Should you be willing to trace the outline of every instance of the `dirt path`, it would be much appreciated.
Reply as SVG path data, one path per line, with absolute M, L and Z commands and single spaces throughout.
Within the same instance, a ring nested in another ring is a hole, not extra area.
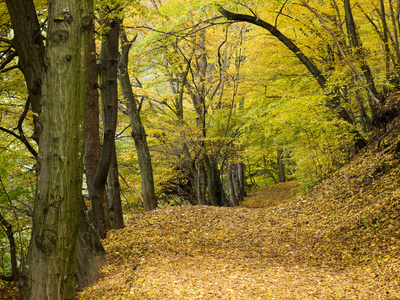
M 306 226 L 298 227 L 290 225 L 273 209 L 223 208 L 197 206 L 168 208 L 158 210 L 133 218 L 126 229 L 111 234 L 106 243 L 107 250 L 111 264 L 103 272 L 103 277 L 94 287 L 87 289 L 80 299 L 399 299 L 399 290 L 397 285 L 371 266 L 357 266 L 350 264 L 331 265 L 331 253 L 326 258 L 315 256 L 312 250 L 315 245 L 317 236 Z

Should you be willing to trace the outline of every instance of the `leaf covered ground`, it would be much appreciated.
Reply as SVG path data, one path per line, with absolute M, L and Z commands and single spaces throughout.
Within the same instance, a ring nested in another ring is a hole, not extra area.
M 105 242 L 110 264 L 103 269 L 101 279 L 79 295 L 80 299 L 400 299 L 400 140 L 391 138 L 389 146 L 379 148 L 375 146 L 365 150 L 352 161 L 313 189 L 309 195 L 293 197 L 297 183 L 287 183 L 256 191 L 238 208 L 196 206 L 170 207 L 136 215 L 130 219 L 123 230 L 113 231 Z
M 289 299 L 400 299 L 400 135 L 393 134 L 387 141 L 386 146 L 372 146 L 361 153 L 350 163 L 319 184 L 308 195 L 294 197 L 298 184 L 293 182 L 279 184 L 252 192 L 247 199 L 237 208 L 198 206 L 169 207 L 145 213 L 136 214 L 128 220 L 125 229 L 112 231 L 104 242 L 108 255 L 109 265 L 103 268 L 100 281 L 77 295 L 79 299 Z M 15 299 L 16 289 L 0 287 L 0 299 Z

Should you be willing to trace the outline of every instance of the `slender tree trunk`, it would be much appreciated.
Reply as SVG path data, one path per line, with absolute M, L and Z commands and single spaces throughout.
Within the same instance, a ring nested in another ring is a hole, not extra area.
M 196 201 L 198 205 L 207 205 L 210 203 L 207 201 L 206 192 L 207 185 L 206 182 L 206 173 L 203 159 L 197 159 L 197 165 L 195 160 L 192 159 L 188 153 L 185 153 L 186 161 L 184 164 L 186 168 L 189 175 L 192 188 Z
M 277 156 L 278 174 L 278 181 L 281 182 L 285 182 L 286 180 L 285 175 L 285 171 L 283 159 L 283 151 L 282 149 L 278 149 L 277 152 Z
M 238 203 L 244 200 L 245 194 L 245 186 L 244 169 L 244 165 L 241 161 L 240 163 L 236 163 L 234 166 L 235 176 L 236 186 L 235 184 L 236 190 L 236 192 Z
M 367 64 L 363 47 L 359 37 L 358 31 L 354 20 L 350 3 L 350 0 L 344 0 L 345 15 L 347 31 L 349 36 L 350 44 L 355 56 L 355 58 L 361 62 L 361 66 L 360 67 L 366 80 L 366 85 L 367 83 L 369 89 L 374 96 L 378 99 L 380 98 L 380 94 L 377 92 L 371 70 L 368 64 Z M 370 101 L 372 116 L 373 118 L 375 114 L 375 109 L 374 105 L 372 101 Z
M 387 23 L 386 18 L 386 12 L 385 7 L 384 0 L 380 0 L 381 19 L 382 25 L 382 36 L 381 36 L 383 44 L 385 51 L 385 60 L 386 78 L 388 79 L 390 75 L 390 61 L 391 53 L 389 45 L 389 32 Z
M 4 217 L 0 212 L 0 224 L 3 226 L 9 241 L 10 249 L 10 256 L 11 266 L 12 276 L 11 274 L 12 280 L 17 280 L 19 276 L 19 271 L 17 265 L 16 250 L 16 246 L 14 238 L 14 234 L 13 231 L 12 226 Z
M 93 181 L 100 158 L 100 153 L 99 116 L 99 103 L 98 80 L 95 40 L 93 34 L 92 35 L 90 54 L 89 73 L 88 94 L 86 104 L 85 150 L 85 163 L 86 183 L 90 199 L 92 198 L 93 190 Z M 99 277 L 99 271 L 102 266 L 106 264 L 105 251 L 101 244 L 100 238 L 93 224 L 93 220 L 89 218 L 88 210 L 84 201 L 82 199 L 81 204 L 81 209 L 79 225 L 79 235 L 77 249 L 76 268 L 76 274 L 78 289 L 80 290 L 96 281 Z
M 120 186 L 118 169 L 118 165 L 116 151 L 114 151 L 111 163 L 108 174 L 108 185 L 107 192 L 108 190 L 109 212 L 110 228 L 115 229 L 119 229 L 124 227 L 123 215 L 121 199 L 120 190 Z
M 394 45 L 397 61 L 397 65 L 400 65 L 400 45 L 398 33 L 398 27 L 397 25 L 395 13 L 392 0 L 389 0 L 389 6 L 392 24 L 393 28 L 394 36 Z
M 38 19 L 36 14 L 36 10 L 33 1 L 21 0 L 6 0 L 7 7 L 12 23 L 14 36 L 12 45 L 15 49 L 19 58 L 19 65 L 25 78 L 32 110 L 35 114 L 33 115 L 35 131 L 33 137 L 37 143 L 39 138 L 40 126 L 37 115 L 39 114 L 41 97 L 42 75 L 45 49 Z
M 60 0 L 49 5 L 48 29 L 46 53 L 46 68 L 43 74 L 41 108 L 39 119 L 41 130 L 39 137 L 39 149 L 37 167 L 37 190 L 34 208 L 31 242 L 24 273 L 20 278 L 22 298 L 31 300 L 74 299 L 74 280 L 78 231 L 78 223 L 81 205 L 84 143 L 85 113 L 85 101 L 87 93 L 90 40 L 92 21 L 92 1 Z
M 86 117 L 85 140 L 85 168 L 86 180 L 89 196 L 91 199 L 93 192 L 93 183 L 97 168 L 100 158 L 101 150 L 99 126 L 99 102 L 98 79 L 96 52 L 96 46 L 94 36 L 92 36 L 90 55 L 89 75 L 88 94 L 86 105 Z
M 122 46 L 121 56 L 119 70 L 119 77 L 122 95 L 126 99 L 128 112 L 129 113 L 132 132 L 132 136 L 134 140 L 139 162 L 139 166 L 141 173 L 141 181 L 142 193 L 144 204 L 144 211 L 148 211 L 157 208 L 157 200 L 155 196 L 152 164 L 151 159 L 150 152 L 148 147 L 146 133 L 140 117 L 140 113 L 134 93 L 133 93 L 128 72 L 128 57 L 130 48 L 132 44 L 127 41 L 125 36 L 123 36 L 124 40 L 124 44 Z
M 234 177 L 235 168 L 234 164 L 228 164 L 226 172 L 227 178 L 227 183 L 229 194 L 229 202 L 230 206 L 237 206 L 239 202 L 235 188 L 236 181 Z
M 105 193 L 106 184 L 108 173 L 115 150 L 115 134 L 117 122 L 118 102 L 118 88 L 117 84 L 119 35 L 120 29 L 120 21 L 117 17 L 112 20 L 107 20 L 108 34 L 103 38 L 100 61 L 102 72 L 100 75 L 100 87 L 102 91 L 103 122 L 104 132 L 103 143 L 100 161 L 96 173 L 93 186 L 94 188 L 92 200 L 92 211 L 95 224 L 102 238 L 106 237 L 108 226 L 109 228 L 108 208 L 108 204 L 106 200 Z

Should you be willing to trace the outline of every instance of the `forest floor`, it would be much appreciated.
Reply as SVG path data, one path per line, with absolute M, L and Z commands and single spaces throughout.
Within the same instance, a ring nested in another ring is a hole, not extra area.
M 126 228 L 118 231 L 112 231 L 105 242 L 109 263 L 103 270 L 99 281 L 79 294 L 79 299 L 374 299 L 400 299 L 400 135 L 392 135 L 385 146 L 371 145 L 350 162 L 318 185 L 307 196 L 295 195 L 298 184 L 293 182 L 283 183 L 255 191 L 237 208 L 197 206 L 168 207 L 145 213 L 139 213 L 128 220 Z
M 400 134 L 392 134 L 385 146 L 372 145 L 360 153 L 350 162 L 318 185 L 307 195 L 296 195 L 298 184 L 294 182 L 283 183 L 254 191 L 237 208 L 198 206 L 167 207 L 146 213 L 137 213 L 128 220 L 124 229 L 110 232 L 109 237 L 103 241 L 108 254 L 109 264 L 102 269 L 100 281 L 78 294 L 78 299 L 305 299 L 400 299 Z

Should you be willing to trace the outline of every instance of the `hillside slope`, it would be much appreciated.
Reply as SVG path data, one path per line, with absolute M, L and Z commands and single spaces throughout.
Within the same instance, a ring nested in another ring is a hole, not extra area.
M 105 242 L 109 257 L 110 265 L 103 269 L 102 280 L 79 295 L 81 299 L 400 299 L 400 140 L 398 132 L 393 131 L 387 138 L 385 147 L 378 148 L 372 145 L 361 153 L 350 163 L 316 186 L 309 195 L 298 197 L 290 201 L 276 201 L 266 205 L 259 205 L 264 195 L 267 201 L 274 192 L 273 188 L 261 190 L 245 201 L 245 206 L 267 206 L 259 208 L 240 207 L 234 208 L 196 206 L 174 207 L 160 209 L 144 214 L 138 214 L 129 221 L 125 229 L 112 232 Z M 290 195 L 295 186 L 289 182 L 286 187 Z M 278 185 L 279 190 L 285 189 L 284 185 Z
M 102 270 L 101 280 L 78 295 L 79 299 L 340 299 L 400 299 L 400 135 L 398 127 L 388 135 L 380 149 L 375 144 L 364 150 L 348 164 L 315 187 L 309 195 L 293 197 L 299 184 L 292 182 L 277 185 L 255 191 L 237 208 L 194 206 L 170 207 L 137 214 L 127 221 L 127 227 L 118 231 L 112 231 L 104 243 L 108 253 L 109 265 Z M 0 289 L 0 299 L 15 299 L 15 290 Z

